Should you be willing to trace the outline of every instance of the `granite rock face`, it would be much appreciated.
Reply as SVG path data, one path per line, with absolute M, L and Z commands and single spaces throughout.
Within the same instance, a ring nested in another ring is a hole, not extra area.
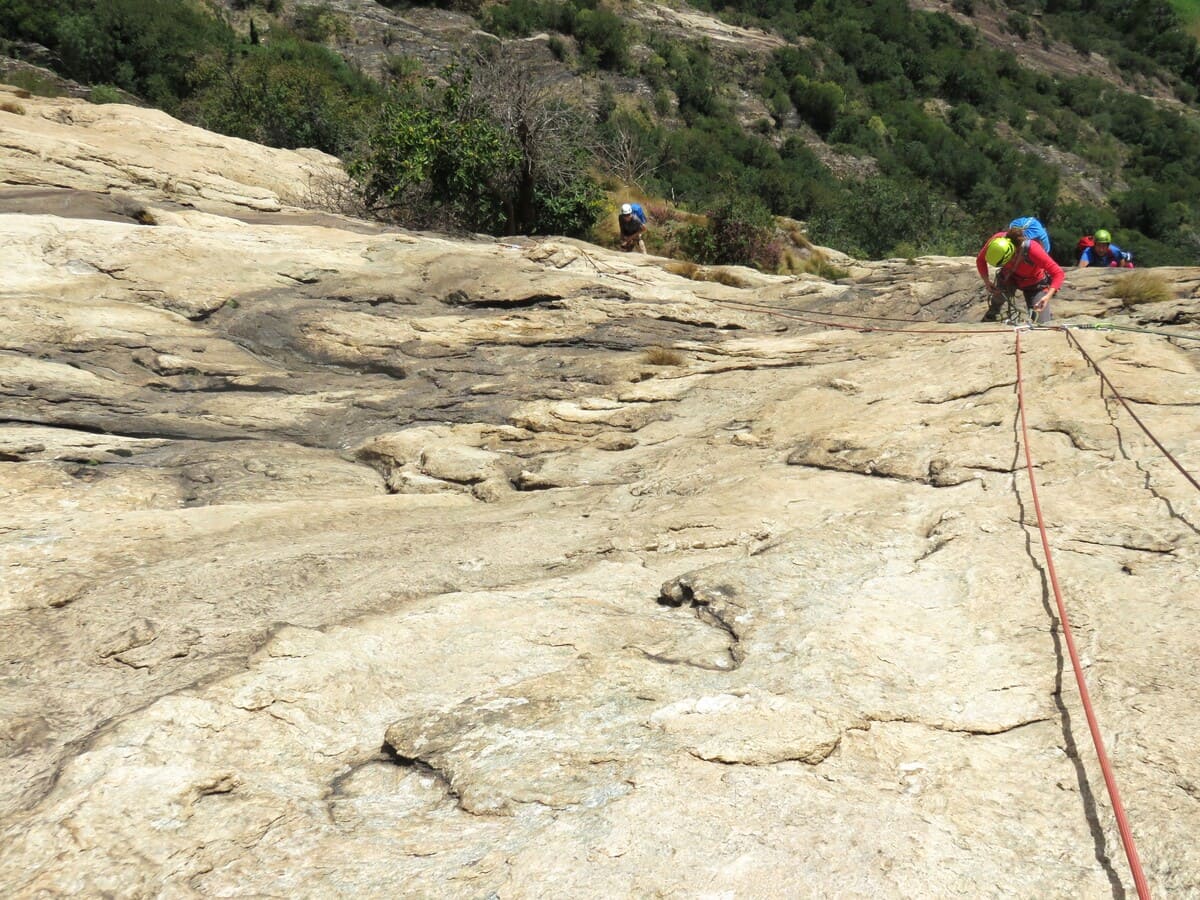
M 746 289 L 678 278 L 660 261 L 564 240 L 461 240 L 389 230 L 299 207 L 310 165 L 339 178 L 331 160 L 222 140 L 219 164 L 191 130 L 152 111 L 25 99 L 26 115 L 1 113 L 0 294 L 0 890 L 7 896 L 862 896 L 1116 897 L 1133 890 L 1048 585 L 1017 415 L 1015 333 L 977 323 L 984 305 L 971 259 L 857 262 L 840 282 L 744 274 Z M 1200 893 L 1200 711 L 1194 633 L 1200 622 L 1200 495 L 1149 441 L 1061 330 L 1021 335 L 1023 386 L 1041 508 L 1093 701 L 1150 882 L 1158 897 Z M 1181 466 L 1200 471 L 1197 269 L 1164 270 L 1176 299 L 1128 310 L 1103 296 L 1115 273 L 1073 270 L 1056 309 L 1060 321 L 1144 328 L 1072 332 Z M 152 138 L 179 151 L 173 170 L 137 154 Z M 85 145 L 105 176 L 72 154 Z

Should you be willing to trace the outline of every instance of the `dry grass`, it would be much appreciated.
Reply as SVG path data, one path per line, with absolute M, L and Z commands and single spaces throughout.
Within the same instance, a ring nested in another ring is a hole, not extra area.
M 1174 294 L 1169 283 L 1160 275 L 1147 271 L 1135 271 L 1117 278 L 1107 290 L 1106 296 L 1120 300 L 1127 307 L 1148 303 L 1167 301 L 1174 298 Z
M 665 266 L 666 270 L 671 273 L 692 280 L 704 280 L 700 274 L 702 271 L 702 267 L 695 263 L 684 260 L 673 260 Z
M 819 276 L 828 280 L 836 280 L 848 277 L 849 271 L 833 264 L 827 257 L 819 253 L 812 253 L 804 262 L 801 271 Z
M 834 281 L 848 276 L 850 272 L 835 265 L 823 254 L 819 251 L 814 250 L 806 254 L 798 253 L 790 249 L 784 249 L 780 270 L 781 274 L 812 274 L 828 280 Z
M 707 271 L 704 280 L 719 283 L 731 287 L 744 288 L 750 286 L 747 282 L 735 273 L 727 269 L 721 268 L 712 268 Z
M 114 212 L 132 219 L 140 224 L 152 226 L 157 225 L 158 221 L 151 210 L 143 203 L 131 197 L 121 195 L 114 198 Z
M 16 88 L 11 91 L 14 95 L 21 99 L 30 99 L 34 96 L 30 91 L 23 88 Z
M 785 229 L 787 236 L 794 245 L 806 250 L 813 250 L 814 246 L 807 237 L 798 225 L 791 225 Z
M 734 272 L 722 267 L 707 267 L 685 260 L 673 260 L 665 266 L 667 272 L 695 281 L 719 283 L 731 287 L 744 288 L 750 286 L 747 282 Z
M 680 366 L 684 364 L 685 358 L 679 351 L 662 347 L 652 347 L 643 352 L 642 361 L 646 364 L 657 366 Z
M 371 212 L 352 180 L 328 171 L 309 173 L 305 195 L 297 199 L 298 205 L 327 212 L 363 218 L 371 218 Z
M 25 115 L 25 110 L 23 106 L 13 101 L 0 102 L 0 111 L 2 111 L 18 115 Z

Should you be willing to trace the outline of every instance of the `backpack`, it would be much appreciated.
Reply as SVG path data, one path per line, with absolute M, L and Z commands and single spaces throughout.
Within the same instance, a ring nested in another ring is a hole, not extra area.
M 1015 219 L 1009 224 L 1009 228 L 1021 228 L 1027 238 L 1037 240 L 1049 255 L 1051 248 L 1050 237 L 1044 226 L 1037 218 L 1030 216 Z
M 1081 259 L 1084 251 L 1095 246 L 1095 242 L 1092 235 L 1085 235 L 1078 240 L 1075 249 L 1075 256 L 1077 261 Z
M 639 203 L 631 203 L 633 214 L 643 225 L 647 223 L 647 219 L 646 214 L 642 207 Z

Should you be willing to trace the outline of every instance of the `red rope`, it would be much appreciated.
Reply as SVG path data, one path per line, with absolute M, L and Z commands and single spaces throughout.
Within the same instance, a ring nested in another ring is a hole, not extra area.
M 859 325 L 841 322 L 829 322 L 812 319 L 773 307 L 744 301 L 726 300 L 709 300 L 717 305 L 732 306 L 761 311 L 770 315 L 789 318 L 817 326 L 862 332 L 875 332 L 905 334 L 992 334 L 1012 332 L 1012 328 L 970 328 L 914 329 L 886 328 L 868 325 Z M 816 312 L 817 315 L 839 315 L 831 313 Z M 923 324 L 917 320 L 892 320 L 896 321 L 913 321 L 917 324 Z M 875 319 L 880 317 L 863 317 Z
M 1135 413 L 1126 400 L 1119 392 L 1094 359 L 1090 356 L 1074 334 L 1064 328 L 1068 341 L 1074 345 L 1133 419 L 1141 429 L 1175 467 L 1196 489 L 1200 491 L 1200 483 L 1182 466 L 1171 452 L 1164 446 Z
M 1106 753 L 1103 740 L 1079 659 L 1053 561 L 1038 494 L 1029 442 L 1022 382 L 1021 349 L 1021 334 L 1016 331 L 1016 380 L 1024 453 L 1032 497 L 1048 572 L 1080 696 L 1124 847 L 1140 900 L 1149 900 L 1150 893 L 1120 796 L 1111 764 Z

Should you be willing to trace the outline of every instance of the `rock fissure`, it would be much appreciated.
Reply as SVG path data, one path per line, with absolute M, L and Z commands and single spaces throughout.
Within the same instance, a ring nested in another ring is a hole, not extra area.
M 867 728 L 873 723 L 900 723 L 917 725 L 937 731 L 978 736 L 994 736 L 1006 734 L 1034 725 L 1055 720 L 1053 716 L 1039 716 L 1027 718 L 1014 723 L 989 725 L 959 725 L 936 721 L 930 721 L 922 717 L 903 715 L 880 715 L 875 714 L 866 716 Z
M 1080 544 L 1115 549 L 1123 549 L 1138 552 L 1169 556 L 1174 554 L 1178 548 L 1174 547 L 1165 548 L 1157 546 L 1140 545 L 1127 541 L 1107 541 L 1091 540 L 1083 538 L 1065 538 L 1064 544 Z
M 1143 476 L 1143 488 L 1162 504 L 1170 517 L 1185 527 L 1195 535 L 1200 536 L 1200 527 L 1176 509 L 1174 503 L 1155 486 L 1153 473 L 1145 466 L 1140 458 L 1134 458 L 1127 447 L 1124 434 L 1119 423 L 1119 417 L 1124 411 L 1116 399 L 1106 396 L 1102 385 L 1101 392 L 1110 425 L 1116 438 L 1118 450 L 1123 458 L 1132 463 Z
M 1016 380 L 993 384 L 982 388 L 974 388 L 959 392 L 955 392 L 943 397 L 935 398 L 916 398 L 914 402 L 923 405 L 939 405 L 956 401 L 983 396 L 996 390 L 1015 387 Z

